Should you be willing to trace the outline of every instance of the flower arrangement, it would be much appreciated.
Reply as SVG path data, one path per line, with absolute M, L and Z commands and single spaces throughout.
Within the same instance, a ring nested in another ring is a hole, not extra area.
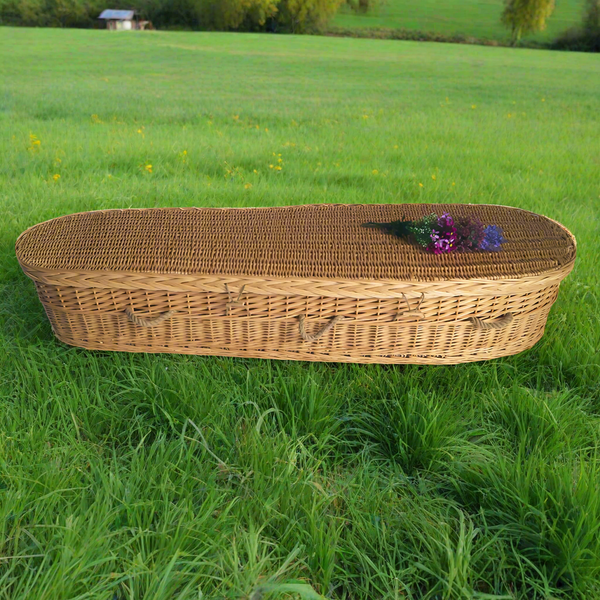
M 405 221 L 401 220 L 388 223 L 364 223 L 364 227 L 376 228 L 403 238 L 412 238 L 418 245 L 435 254 L 443 254 L 458 251 L 474 251 L 479 250 L 491 252 L 501 250 L 501 246 L 505 241 L 501 228 L 495 225 L 486 226 L 475 216 L 460 217 L 455 219 L 448 213 L 444 213 L 440 216 L 431 214 L 415 221 Z

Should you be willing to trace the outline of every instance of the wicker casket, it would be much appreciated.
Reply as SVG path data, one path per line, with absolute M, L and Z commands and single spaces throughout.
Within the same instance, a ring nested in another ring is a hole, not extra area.
M 514 354 L 531 347 L 540 339 L 561 281 L 574 266 L 576 241 L 566 228 L 545 217 L 514 208 L 490 205 L 317 205 L 259 208 L 182 208 L 105 210 L 64 216 L 34 226 L 20 236 L 15 247 L 22 269 L 34 282 L 56 336 L 65 343 L 90 349 L 369 363 L 429 363 L 448 364 L 482 360 Z M 369 222 L 415 219 L 446 210 L 457 216 L 474 214 L 483 222 L 502 226 L 506 240 L 500 252 L 456 252 L 437 256 L 408 241 L 360 225 Z

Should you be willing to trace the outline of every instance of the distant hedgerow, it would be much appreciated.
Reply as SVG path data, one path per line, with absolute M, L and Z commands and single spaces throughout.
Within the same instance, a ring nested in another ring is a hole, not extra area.
M 600 0 L 587 0 L 585 7 L 582 25 L 568 30 L 559 36 L 552 44 L 552 48 L 563 50 L 583 51 L 590 52 L 600 52 Z
M 247 31 L 282 30 L 300 33 L 322 29 L 334 15 L 345 0 L 137 0 L 136 9 L 141 18 L 151 21 L 156 27 L 201 30 L 234 30 Z M 106 6 L 102 0 L 0 0 L 0 24 L 30 26 L 71 27 L 99 27 L 98 16 Z M 114 8 L 129 8 L 117 2 Z
M 278 0 L 203 0 L 192 2 L 198 14 L 199 25 L 204 28 L 219 30 L 235 30 L 240 29 L 253 30 L 262 28 L 268 19 L 276 15 Z

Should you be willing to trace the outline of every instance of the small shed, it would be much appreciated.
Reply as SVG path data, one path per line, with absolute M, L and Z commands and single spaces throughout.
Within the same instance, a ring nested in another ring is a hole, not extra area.
M 98 18 L 106 21 L 107 30 L 130 30 L 145 29 L 149 21 L 140 21 L 137 16 L 136 12 L 133 10 L 122 10 L 106 9 L 100 14 Z

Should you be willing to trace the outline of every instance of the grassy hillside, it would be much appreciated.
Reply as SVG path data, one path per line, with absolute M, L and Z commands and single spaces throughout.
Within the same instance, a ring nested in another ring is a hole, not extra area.
M 0 387 L 0 598 L 9 600 L 260 598 L 286 598 L 299 580 L 331 599 L 597 599 L 600 595 L 600 465 L 597 458 L 600 402 L 600 308 L 598 302 L 600 64 L 595 55 L 389 41 L 211 33 L 112 33 L 100 31 L 0 29 Z M 501 360 L 447 367 L 333 365 L 169 355 L 158 356 L 92 352 L 64 346 L 54 339 L 32 284 L 21 272 L 13 252 L 18 233 L 35 223 L 70 212 L 106 208 L 162 206 L 258 206 L 329 202 L 426 202 L 501 203 L 541 212 L 564 223 L 578 237 L 578 260 L 553 309 L 544 338 L 530 351 Z M 275 156 L 282 159 L 282 171 L 270 168 Z
M 510 37 L 507 29 L 501 24 L 500 19 L 504 4 L 502 0 L 446 0 L 442 2 L 434 0 L 420 0 L 416 2 L 409 0 L 382 0 L 381 4 L 373 12 L 363 15 L 358 15 L 347 9 L 341 10 L 331 25 L 346 28 L 386 28 L 416 30 L 428 32 L 439 32 L 447 35 L 462 34 L 478 38 L 506 40 Z M 580 23 L 583 9 L 583 0 L 557 0 L 555 12 L 548 22 L 548 26 L 545 31 L 526 38 L 540 41 L 551 40 L 567 29 Z

